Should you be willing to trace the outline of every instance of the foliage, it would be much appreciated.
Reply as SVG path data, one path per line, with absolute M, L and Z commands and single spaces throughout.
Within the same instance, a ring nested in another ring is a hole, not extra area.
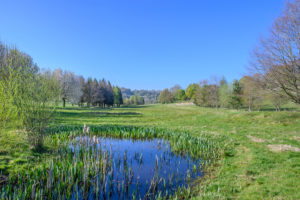
M 51 73 L 50 72 L 42 74 L 39 74 L 36 76 L 31 77 L 31 79 L 28 83 L 28 88 L 25 95 L 22 98 L 22 107 L 21 107 L 23 115 L 23 124 L 25 128 L 28 135 L 28 139 L 30 143 L 37 149 L 41 149 L 43 146 L 43 141 L 46 129 L 49 124 L 50 123 L 56 107 L 56 103 L 58 99 L 59 94 L 58 85 L 56 81 L 51 77 Z
M 164 104 L 169 103 L 173 103 L 174 101 L 174 97 L 172 93 L 167 89 L 164 90 L 160 93 L 159 98 L 158 97 L 160 103 Z
M 18 121 L 17 125 L 21 125 L 26 129 L 27 137 L 31 144 L 35 147 L 41 147 L 43 142 L 44 129 L 45 129 L 53 113 L 53 109 L 49 108 L 50 103 L 53 107 L 55 100 L 58 96 L 57 90 L 59 91 L 57 82 L 52 77 L 51 72 L 39 72 L 39 68 L 33 62 L 31 57 L 15 49 L 5 47 L 5 50 L 1 53 L 0 80 L 0 105 L 2 109 L 0 113 L 1 117 L 1 125 L 3 126 L 9 122 L 11 126 L 13 122 Z M 16 128 L 18 126 L 12 126 Z
M 185 91 L 182 89 L 177 89 L 173 94 L 175 102 L 176 101 L 185 101 L 186 99 Z
M 120 88 L 116 86 L 116 87 L 113 88 L 114 100 L 114 104 L 118 106 L 116 107 L 120 107 L 121 104 L 123 104 L 122 92 L 121 92 Z
M 198 84 L 194 83 L 192 84 L 190 84 L 187 88 L 185 92 L 187 98 L 193 100 L 194 100 L 196 96 L 196 92 L 199 88 L 200 86 Z
M 218 92 L 220 103 L 220 107 L 225 108 L 229 108 L 230 106 L 230 102 L 231 90 L 230 85 L 226 82 L 224 82 L 220 84 Z
M 13 70 L 11 66 L 9 64 L 6 71 L 2 73 L 2 77 L 0 79 L 0 128 L 5 128 L 6 124 L 13 121 L 17 118 L 18 110 L 15 104 L 14 103 L 14 98 L 17 94 L 18 84 L 19 84 L 18 79 L 18 72 L 17 70 Z

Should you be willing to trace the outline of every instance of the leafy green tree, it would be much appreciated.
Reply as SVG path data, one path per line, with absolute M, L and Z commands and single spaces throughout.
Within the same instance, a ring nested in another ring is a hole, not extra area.
M 175 102 L 176 101 L 185 101 L 186 99 L 185 91 L 182 89 L 177 89 L 173 94 Z
M 28 89 L 22 98 L 23 124 L 26 130 L 28 137 L 29 142 L 37 149 L 41 149 L 43 146 L 43 140 L 46 133 L 46 129 L 53 117 L 58 100 L 59 95 L 58 84 L 52 77 L 49 72 L 43 74 L 41 73 L 35 76 L 31 77 L 29 82 Z
M 1 49 L 0 62 L 0 102 L 1 110 L 0 112 L 2 125 L 15 120 L 17 115 L 19 123 L 25 128 L 29 142 L 36 148 L 42 147 L 45 130 L 51 119 L 56 106 L 55 102 L 58 97 L 60 92 L 59 85 L 50 72 L 41 72 L 35 63 L 34 65 L 31 57 L 15 49 L 6 48 L 4 55 Z
M 118 106 L 116 107 L 120 107 L 121 104 L 123 104 L 123 101 L 121 89 L 119 87 L 115 86 L 113 89 L 114 93 L 114 104 Z
M 190 84 L 187 88 L 185 92 L 187 98 L 191 100 L 194 100 L 196 96 L 196 92 L 198 88 L 199 90 L 200 86 L 198 84 L 194 83 L 192 84 Z
M 14 103 L 14 99 L 17 94 L 19 76 L 18 71 L 12 69 L 11 65 L 7 66 L 7 72 L 3 71 L 2 75 L 0 79 L 0 128 L 4 128 L 8 122 L 10 122 L 14 121 L 17 117 L 18 111 L 17 107 Z
M 228 82 L 224 82 L 222 83 L 221 83 L 219 88 L 218 91 L 220 103 L 220 107 L 225 108 L 226 108 L 230 107 L 231 91 L 230 86 L 226 83 Z
M 174 102 L 174 98 L 172 93 L 167 89 L 166 89 L 162 91 L 159 96 L 159 102 L 163 104 L 169 103 L 173 103 Z

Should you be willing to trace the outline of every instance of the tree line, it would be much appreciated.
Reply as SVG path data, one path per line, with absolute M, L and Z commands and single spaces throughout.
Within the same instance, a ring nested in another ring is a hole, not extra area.
M 158 103 L 158 97 L 160 93 L 160 91 L 158 90 L 143 90 L 145 89 L 139 90 L 130 90 L 132 89 L 122 87 L 121 89 L 124 101 L 124 104 L 126 104 L 134 102 L 141 102 L 137 104 L 153 104 Z M 137 97 L 132 97 L 132 96 L 136 96 Z
M 249 111 L 254 110 L 259 110 L 263 107 L 267 105 L 272 105 L 278 111 L 280 110 L 282 105 L 290 101 L 287 95 L 283 93 L 274 93 L 270 90 L 266 89 L 264 85 L 257 81 L 257 77 L 245 76 L 239 80 L 235 80 L 231 83 L 228 83 L 224 77 L 220 81 L 215 80 L 211 81 L 205 80 L 199 82 L 201 83 L 191 83 L 184 91 L 180 86 L 175 86 L 170 89 L 166 89 L 161 92 L 159 98 L 159 102 L 164 104 L 169 103 L 189 101 L 193 102 L 195 105 L 203 107 L 222 108 L 229 108 L 236 109 L 247 108 Z
M 119 107 L 123 102 L 122 94 L 120 88 L 117 86 L 112 86 L 110 82 L 104 79 L 100 80 L 89 78 L 85 81 L 84 77 L 75 75 L 73 72 L 68 71 L 64 71 L 60 69 L 57 69 L 52 72 L 52 76 L 54 80 L 56 80 L 59 86 L 60 96 L 60 100 L 61 98 L 64 108 L 67 102 L 71 103 L 72 105 L 76 104 L 81 107 L 85 105 L 88 107 L 92 106 L 107 107 L 115 106 Z
M 299 105 L 300 103 L 300 16 L 300 0 L 296 0 L 292 2 L 287 2 L 283 13 L 274 22 L 268 37 L 263 37 L 251 54 L 251 59 L 249 67 L 249 75 L 243 77 L 239 80 L 235 80 L 231 83 L 227 83 L 225 79 L 218 81 L 215 80 L 211 81 L 204 80 L 199 83 L 190 84 L 185 91 L 177 87 L 163 90 L 159 97 L 159 103 L 171 103 L 176 101 L 192 100 L 196 105 L 208 107 L 215 107 L 234 108 L 238 109 L 243 107 L 247 107 L 249 111 L 253 109 L 258 109 L 267 104 L 272 104 L 276 110 L 280 110 L 281 105 L 287 102 L 293 102 Z

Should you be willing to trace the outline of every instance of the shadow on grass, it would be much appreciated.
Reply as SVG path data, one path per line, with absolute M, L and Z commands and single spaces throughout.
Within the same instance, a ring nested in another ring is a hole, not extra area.
M 70 107 L 58 107 L 57 110 L 71 110 L 69 111 L 76 110 L 110 110 L 126 108 L 146 108 L 151 106 L 149 105 L 123 105 L 120 107 L 104 107 L 106 108 L 100 107 L 85 107 L 87 106 L 81 107 L 76 106 Z
M 109 112 L 59 112 L 56 114 L 60 117 L 78 117 L 76 118 L 84 117 L 90 118 L 101 117 L 125 117 L 123 116 L 130 117 L 138 117 L 142 116 L 142 114 L 137 112 L 113 112 L 115 113 Z
M 299 111 L 299 109 L 295 108 L 281 108 L 280 111 Z M 274 108 L 261 108 L 260 111 L 272 111 L 270 112 L 275 111 L 277 110 Z

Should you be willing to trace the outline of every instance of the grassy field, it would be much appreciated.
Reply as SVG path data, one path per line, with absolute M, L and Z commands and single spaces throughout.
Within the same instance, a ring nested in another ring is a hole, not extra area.
M 223 158 L 211 169 L 204 180 L 200 180 L 194 190 L 198 192 L 197 199 L 300 199 L 300 112 L 296 110 L 279 112 L 267 111 L 255 112 L 202 108 L 187 104 L 171 104 L 167 105 L 149 105 L 133 107 L 126 107 L 107 109 L 68 107 L 64 109 L 59 109 L 53 124 L 81 125 L 85 123 L 89 125 L 129 125 L 165 128 L 173 130 L 184 130 L 196 135 L 205 135 L 221 142 L 223 150 Z M 30 149 L 21 131 L 17 132 L 8 130 L 0 135 L 0 168 L 4 173 L 13 172 L 26 168 L 43 158 L 51 155 L 52 146 L 47 146 L 47 150 L 43 154 L 34 152 Z

